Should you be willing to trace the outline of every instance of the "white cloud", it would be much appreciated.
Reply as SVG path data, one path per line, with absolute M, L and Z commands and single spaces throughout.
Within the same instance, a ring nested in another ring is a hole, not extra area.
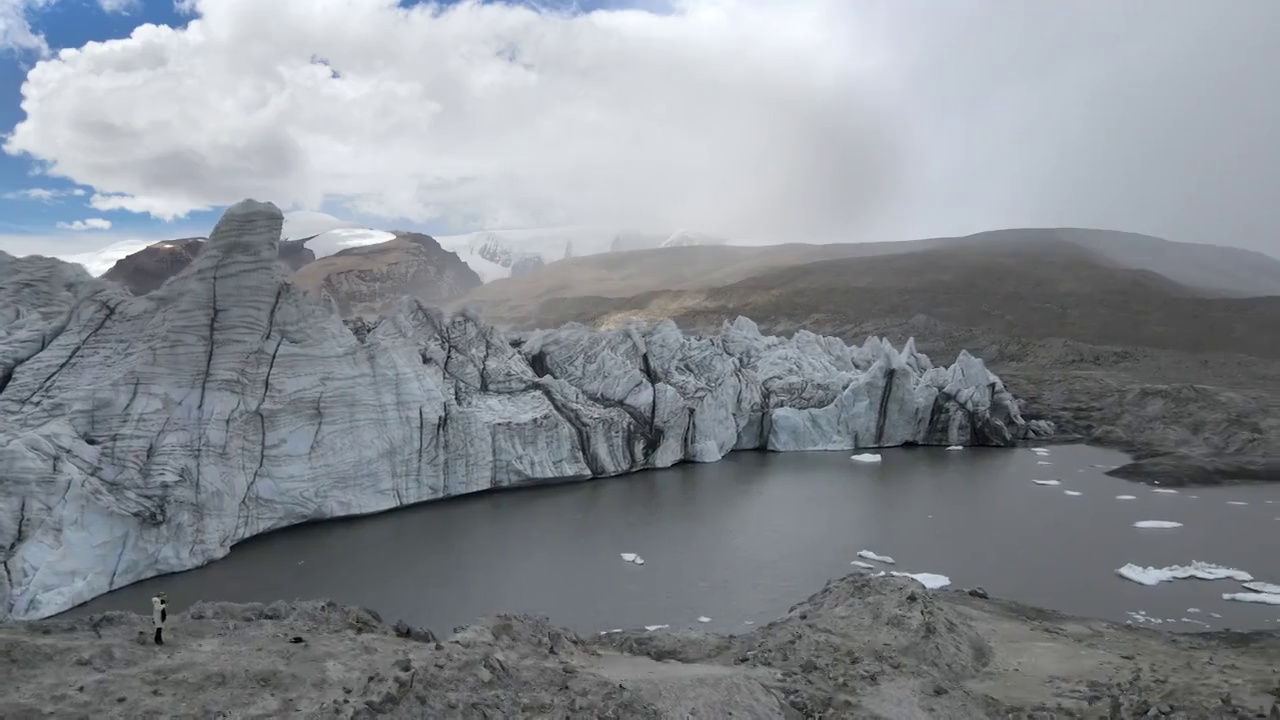
M 0 50 L 35 51 L 42 55 L 48 54 L 49 49 L 44 37 L 34 31 L 29 22 L 30 13 L 43 9 L 56 0 L 0 0 Z
M 894 183 L 894 121 L 884 113 L 846 0 L 812 0 L 799 9 L 784 0 L 682 0 L 671 15 L 615 9 L 574 16 L 502 3 L 400 8 L 395 0 L 199 0 L 188 4 L 197 15 L 185 29 L 142 25 L 130 37 L 65 51 L 32 69 L 23 95 L 27 114 L 4 146 L 47 163 L 49 173 L 94 187 L 93 208 L 147 213 L 165 219 L 250 197 L 311 209 L 335 201 L 362 215 L 422 222 L 441 217 L 466 227 L 585 223 L 662 228 L 689 227 L 731 235 L 788 232 L 825 235 L 856 225 Z
M 93 189 L 92 208 L 147 213 L 164 220 L 253 196 L 291 208 L 342 208 L 370 222 L 450 220 L 456 228 L 583 225 L 667 231 L 682 227 L 736 239 L 894 239 L 1032 225 L 1106 227 L 1276 251 L 1280 209 L 1272 196 L 1280 183 L 1280 102 L 1267 69 L 1280 65 L 1280 2 L 1269 0 L 1061 3 L 1014 0 L 950 3 L 929 0 L 636 0 L 632 3 L 673 9 L 666 15 L 618 9 L 571 16 L 501 2 L 403 7 L 395 0 L 176 0 L 192 21 L 182 29 L 142 25 L 129 37 L 62 51 L 33 68 L 23 89 L 26 118 L 4 142 L 6 152 L 31 155 L 45 171 Z M 0 0 L 0 19 L 13 7 L 28 8 L 51 0 Z
M 80 197 L 87 193 L 81 188 L 60 189 L 38 188 L 27 188 L 21 190 L 6 192 L 0 198 L 7 200 L 32 200 L 49 203 L 64 197 Z
M 126 13 L 138 9 L 142 0 L 97 0 L 98 4 L 103 11 L 109 13 Z
M 76 231 L 97 230 L 109 230 L 112 226 L 111 221 L 101 218 L 90 218 L 82 220 L 78 220 L 71 222 L 57 222 L 56 227 L 60 229 Z

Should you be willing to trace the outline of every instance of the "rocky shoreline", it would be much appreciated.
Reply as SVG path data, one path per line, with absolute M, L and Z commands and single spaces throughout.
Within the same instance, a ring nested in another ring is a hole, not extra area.
M 331 717 L 509 718 L 514 717 L 649 718 L 683 717 L 796 718 L 1172 717 L 1177 718 L 1276 717 L 1280 685 L 1280 632 L 1177 634 L 1073 617 L 987 597 L 980 591 L 928 591 L 912 580 L 852 575 L 831 582 L 782 618 L 739 635 L 627 631 L 587 638 L 529 616 L 498 616 L 438 638 L 429 631 L 385 622 L 372 611 L 321 601 L 262 604 L 199 603 L 172 619 L 164 647 L 146 643 L 148 618 L 123 612 L 0 626 L 0 673 L 8 679 L 0 698 L 0 717 Z

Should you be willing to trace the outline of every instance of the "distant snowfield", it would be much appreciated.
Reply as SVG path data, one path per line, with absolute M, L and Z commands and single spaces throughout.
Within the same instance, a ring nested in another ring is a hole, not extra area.
M 159 240 L 124 240 L 112 244 L 95 251 L 71 254 L 52 255 L 58 259 L 83 266 L 91 275 L 96 277 L 105 274 L 116 262 L 153 244 Z
M 609 252 L 620 230 L 613 228 L 578 226 L 556 227 L 487 230 L 455 235 L 433 235 L 443 248 L 456 253 L 486 283 L 510 276 L 510 269 L 481 256 L 474 251 L 478 240 L 496 239 L 516 254 L 539 255 L 547 264 L 572 256 L 594 255 Z M 392 232 L 372 228 L 322 212 L 314 211 L 294 211 L 284 213 L 281 240 L 307 240 L 306 245 L 319 259 L 346 249 L 386 242 L 396 237 Z M 52 257 L 83 266 L 91 275 L 101 276 L 120 260 L 166 238 L 122 240 L 93 251 L 56 255 Z M 664 247 L 729 244 L 725 239 L 689 230 L 677 230 L 658 246 Z

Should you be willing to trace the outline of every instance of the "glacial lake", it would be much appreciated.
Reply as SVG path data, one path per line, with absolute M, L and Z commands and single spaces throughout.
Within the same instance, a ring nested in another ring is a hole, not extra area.
M 1160 619 L 1159 628 L 1179 630 L 1280 628 L 1280 607 L 1222 600 L 1221 594 L 1245 591 L 1235 580 L 1181 580 L 1148 587 L 1123 579 L 1114 571 L 1126 563 L 1159 567 L 1202 561 L 1247 570 L 1258 580 L 1280 584 L 1280 484 L 1182 489 L 1174 495 L 1103 474 L 1126 460 L 1120 453 L 1083 446 L 1054 446 L 1045 458 L 1025 449 L 895 449 L 882 451 L 881 464 L 854 463 L 847 453 L 736 453 L 716 464 L 690 465 L 602 480 L 461 497 L 372 516 L 296 527 L 245 541 L 224 560 L 193 571 L 147 580 L 108 594 L 70 611 L 78 615 L 112 609 L 149 613 L 149 596 L 163 589 L 175 611 L 199 600 L 254 601 L 322 597 L 375 609 L 389 622 L 402 619 L 446 635 L 452 628 L 496 612 L 541 614 L 582 632 L 656 625 L 734 633 L 770 621 L 831 579 L 854 571 L 860 549 L 894 557 L 898 563 L 885 569 L 949 575 L 953 588 L 984 587 L 990 594 L 1076 614 L 1152 624 L 1129 613 Z M 1179 529 L 1139 529 L 1131 525 L 1140 520 L 1180 521 Z M 639 553 L 646 564 L 623 562 L 619 553 Z M 1036 485 L 1032 479 L 1059 479 L 1059 486 Z

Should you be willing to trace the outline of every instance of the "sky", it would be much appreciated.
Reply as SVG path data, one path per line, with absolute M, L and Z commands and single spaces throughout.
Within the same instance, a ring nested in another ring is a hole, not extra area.
M 207 233 L 226 205 L 248 196 L 286 209 L 320 210 L 374 227 L 446 234 L 486 228 L 586 225 L 660 231 L 686 228 L 742 240 L 809 242 L 896 240 L 1026 226 L 1098 227 L 1280 253 L 1280 98 L 1272 76 L 1280 61 L 1280 2 L 1180 0 L 625 0 L 431 3 L 401 0 L 0 0 L 0 250 L 58 256 Z

